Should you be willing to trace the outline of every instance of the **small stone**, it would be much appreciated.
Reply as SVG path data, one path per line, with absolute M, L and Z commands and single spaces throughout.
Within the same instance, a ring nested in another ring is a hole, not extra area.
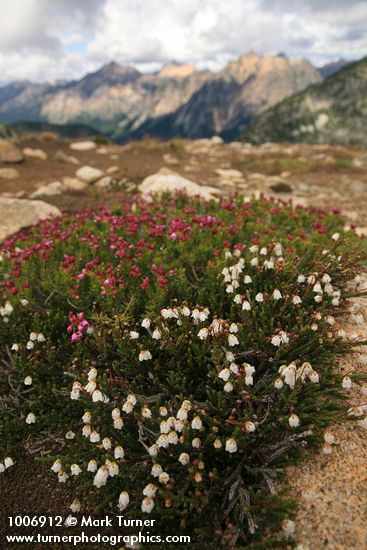
M 23 161 L 24 157 L 22 153 L 13 143 L 9 141 L 4 139 L 0 139 L 0 162 L 7 163 L 18 163 Z
M 94 141 L 80 141 L 78 142 L 74 142 L 70 144 L 70 148 L 73 150 L 84 152 L 85 151 L 90 151 L 96 149 L 97 145 Z
M 56 161 L 77 165 L 81 162 L 75 157 L 67 154 L 61 150 L 59 150 L 55 153 L 54 158 Z
M 224 140 L 220 137 L 221 136 L 215 135 L 210 139 L 210 143 L 213 145 L 219 145 L 224 143 Z
M 101 170 L 98 169 L 88 165 L 85 165 L 77 170 L 76 173 L 77 178 L 78 178 L 89 183 L 93 183 L 98 180 L 102 178 L 104 174 Z
M 64 190 L 64 186 L 62 182 L 58 181 L 55 181 L 48 184 L 40 186 L 40 187 L 33 192 L 29 197 L 33 199 L 38 198 L 45 196 L 52 196 L 61 194 Z
M 352 162 L 352 166 L 357 168 L 361 168 L 365 166 L 367 162 L 367 159 L 365 158 L 355 157 L 357 158 L 353 158 Z
M 219 168 L 215 170 L 216 174 L 226 179 L 243 179 L 243 174 L 239 170 L 233 169 L 227 169 Z
M 63 180 L 65 190 L 75 192 L 81 192 L 88 188 L 88 183 L 77 178 L 69 177 L 64 177 Z
M 106 176 L 102 178 L 95 182 L 95 187 L 101 189 L 105 189 L 111 187 L 113 179 L 109 176 Z
M 315 494 L 309 489 L 304 489 L 301 494 L 302 498 L 303 499 L 307 501 L 311 501 L 315 499 Z
M 27 147 L 23 149 L 23 155 L 29 158 L 34 158 L 40 160 L 47 160 L 48 156 L 47 156 L 46 152 L 41 149 L 35 149 Z
M 16 169 L 10 168 L 1 168 L 0 171 L 0 178 L 7 179 L 15 179 L 19 177 L 19 173 Z
M 119 166 L 112 166 L 110 167 L 106 170 L 107 174 L 113 174 L 119 171 Z

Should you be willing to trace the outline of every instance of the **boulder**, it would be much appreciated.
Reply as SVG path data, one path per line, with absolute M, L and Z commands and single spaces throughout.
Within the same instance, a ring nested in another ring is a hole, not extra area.
M 86 188 L 88 188 L 88 183 L 77 178 L 73 177 L 64 177 L 63 179 L 63 183 L 66 191 L 79 192 L 85 191 Z
M 47 156 L 46 152 L 41 149 L 35 149 L 27 147 L 23 149 L 23 152 L 24 156 L 41 160 L 47 160 L 48 156 Z
M 18 163 L 23 161 L 24 157 L 21 151 L 11 142 L 4 139 L 0 139 L 0 162 L 7 163 Z
M 59 195 L 65 190 L 64 185 L 61 181 L 55 181 L 48 184 L 46 184 L 41 186 L 33 192 L 30 196 L 31 199 L 34 199 L 39 198 L 45 196 L 52 196 Z
M 69 155 L 63 151 L 62 150 L 58 150 L 54 155 L 54 159 L 60 162 L 77 165 L 80 164 L 79 160 L 75 157 L 71 155 Z
M 0 198 L 0 242 L 22 229 L 36 224 L 37 222 L 50 216 L 60 216 L 61 212 L 58 208 L 43 201 L 36 201 L 23 199 L 7 198 Z
M 73 150 L 78 151 L 90 151 L 96 149 L 97 145 L 94 141 L 81 141 L 77 142 L 74 142 L 70 144 L 70 148 Z
M 76 173 L 77 178 L 82 180 L 88 183 L 93 183 L 100 179 L 104 176 L 104 173 L 100 170 L 91 166 L 87 165 L 85 165 L 77 170 Z
M 144 194 L 157 193 L 159 194 L 165 192 L 183 191 L 192 197 L 197 195 L 207 200 L 213 199 L 220 192 L 216 188 L 208 186 L 202 186 L 190 180 L 185 178 L 178 174 L 173 173 L 169 174 L 154 174 L 145 178 L 143 182 L 139 186 L 139 190 Z
M 16 169 L 12 168 L 0 168 L 0 178 L 7 179 L 14 179 L 19 177 L 19 173 Z

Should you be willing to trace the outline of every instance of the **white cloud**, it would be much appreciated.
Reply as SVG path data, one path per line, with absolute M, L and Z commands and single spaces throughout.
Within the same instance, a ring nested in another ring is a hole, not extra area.
M 0 74 L 3 81 L 18 79 L 47 80 L 59 78 L 76 78 L 112 59 L 123 64 L 132 64 L 141 69 L 151 69 L 171 60 L 194 63 L 201 67 L 219 68 L 227 61 L 251 50 L 261 54 L 284 52 L 293 57 L 307 57 L 317 64 L 340 57 L 357 58 L 367 54 L 367 2 L 363 0 L 349 0 L 347 10 L 344 0 L 304 0 L 297 2 L 289 0 L 56 0 L 0 0 Z

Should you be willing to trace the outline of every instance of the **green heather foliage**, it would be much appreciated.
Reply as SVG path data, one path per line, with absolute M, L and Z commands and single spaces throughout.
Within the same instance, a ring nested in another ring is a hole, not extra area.
M 344 413 L 342 377 L 335 359 L 349 350 L 351 344 L 338 335 L 334 320 L 345 310 L 346 282 L 354 277 L 363 259 L 354 233 L 343 233 L 340 215 L 302 209 L 263 199 L 249 203 L 238 197 L 210 204 L 180 195 L 166 196 L 148 203 L 134 196 L 115 212 L 105 209 L 43 222 L 3 244 L 0 263 L 1 307 L 0 335 L 1 347 L 0 395 L 2 453 L 5 458 L 28 437 L 35 443 L 48 436 L 66 438 L 66 446 L 51 461 L 60 482 L 74 483 L 82 510 L 91 505 L 130 517 L 157 518 L 158 532 L 191 534 L 194 548 L 262 548 L 290 544 L 277 534 L 282 521 L 293 516 L 294 506 L 277 491 L 283 467 L 300 455 L 303 448 L 318 445 L 322 428 Z

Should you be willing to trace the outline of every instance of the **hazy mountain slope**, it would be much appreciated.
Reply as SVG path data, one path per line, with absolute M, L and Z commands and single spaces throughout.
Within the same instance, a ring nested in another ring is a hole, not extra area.
M 183 105 L 174 114 L 154 120 L 148 120 L 143 126 L 139 128 L 137 134 L 149 133 L 163 137 L 184 136 L 192 138 L 206 137 L 215 134 L 220 134 L 229 139 L 236 137 L 255 115 L 289 95 L 306 87 L 311 83 L 320 81 L 321 77 L 318 71 L 306 60 L 290 60 L 282 56 L 270 57 L 261 57 L 254 54 L 249 54 L 236 61 L 231 62 L 221 71 L 210 79 Z
M 343 59 L 339 59 L 338 61 L 332 62 L 325 65 L 319 68 L 318 69 L 321 75 L 324 79 L 327 78 L 349 64 L 349 62 Z
M 320 73 L 306 60 L 290 60 L 283 56 L 265 57 L 250 54 L 231 62 L 220 72 L 196 71 L 193 66 L 171 63 L 155 74 L 143 74 L 131 67 L 124 67 L 112 62 L 95 72 L 88 74 L 78 81 L 37 84 L 26 82 L 16 82 L 0 89 L 0 122 L 10 123 L 21 121 L 41 122 L 55 124 L 82 124 L 96 129 L 112 138 L 120 141 L 146 133 L 166 137 L 177 135 L 189 137 L 202 137 L 219 133 L 228 138 L 235 137 L 248 123 L 253 116 L 287 96 L 304 88 L 311 83 L 321 80 Z
M 286 99 L 254 119 L 249 127 L 245 132 L 243 137 L 256 143 L 268 141 L 300 141 L 314 143 L 328 143 L 349 145 L 358 144 L 367 145 L 367 57 L 355 63 L 350 64 L 319 84 L 311 86 L 304 91 Z
M 87 75 L 78 81 L 53 85 L 47 84 L 13 83 L 0 89 L 0 121 L 6 122 L 29 121 L 46 122 L 54 124 L 85 124 L 109 135 L 114 138 L 121 136 L 141 125 L 147 118 L 160 116 L 175 110 L 189 99 L 192 95 L 212 74 L 208 71 L 195 71 L 172 65 L 165 68 L 160 73 L 151 75 L 142 74 L 130 67 L 122 67 L 115 63 L 109 63 L 96 72 Z

